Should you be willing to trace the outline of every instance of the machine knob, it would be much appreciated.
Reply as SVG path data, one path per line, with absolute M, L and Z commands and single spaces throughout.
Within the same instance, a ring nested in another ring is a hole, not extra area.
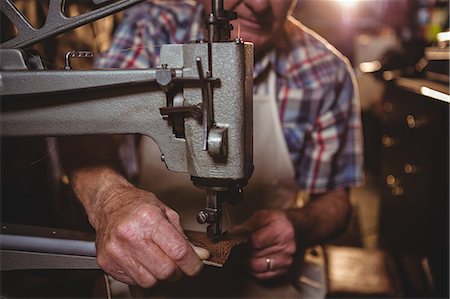
M 218 158 L 226 158 L 228 154 L 228 133 L 227 128 L 219 127 L 215 127 L 210 129 L 207 140 L 208 148 L 208 153 L 212 156 Z
M 198 223 L 203 224 L 205 224 L 206 223 L 208 218 L 208 214 L 203 210 L 198 213 L 197 218 Z

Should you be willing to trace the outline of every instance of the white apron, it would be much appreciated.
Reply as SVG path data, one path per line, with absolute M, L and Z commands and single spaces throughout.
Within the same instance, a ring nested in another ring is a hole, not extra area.
M 272 70 L 268 76 L 268 84 L 262 85 L 254 94 L 254 117 L 254 172 L 248 184 L 244 189 L 244 200 L 235 206 L 223 204 L 223 230 L 225 231 L 247 219 L 256 210 L 265 208 L 276 209 L 285 209 L 295 206 L 298 189 L 295 179 L 295 174 L 279 118 L 276 105 L 276 76 Z M 196 214 L 205 207 L 205 191 L 193 186 L 189 174 L 169 172 L 161 159 L 161 153 L 155 142 L 146 136 L 142 138 L 139 149 L 139 171 L 140 177 L 139 182 L 141 187 L 155 193 L 161 200 L 180 214 L 182 226 L 186 230 L 206 231 L 206 225 L 201 225 L 196 222 Z M 247 291 L 232 295 L 236 297 L 245 296 L 258 297 L 271 296 L 279 297 L 281 291 L 277 288 L 276 293 L 270 293 L 265 287 L 259 290 L 252 287 L 250 293 Z M 284 294 L 290 297 L 299 295 L 299 291 L 291 286 L 291 290 L 283 290 Z M 157 296 L 164 296 L 158 293 Z

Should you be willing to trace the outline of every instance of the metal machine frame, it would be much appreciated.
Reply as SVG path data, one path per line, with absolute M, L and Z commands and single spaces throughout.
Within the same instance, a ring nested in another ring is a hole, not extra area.
M 206 190 L 206 208 L 199 213 L 198 221 L 208 223 L 207 234 L 213 240 L 220 240 L 222 233 L 222 217 L 221 202 L 227 200 L 235 201 L 242 196 L 242 191 L 253 171 L 252 94 L 253 46 L 238 39 L 230 41 L 231 19 L 236 18 L 236 13 L 223 10 L 223 0 L 212 0 L 212 10 L 206 22 L 208 40 L 185 44 L 162 45 L 160 57 L 161 65 L 154 69 L 112 70 L 71 70 L 69 66 L 62 70 L 45 70 L 39 56 L 28 57 L 21 48 L 123 9 L 143 0 L 120 0 L 83 15 L 72 18 L 65 17 L 61 11 L 62 0 L 50 0 L 48 17 L 44 26 L 38 30 L 32 27 L 10 0 L 3 0 L 0 7 L 2 11 L 19 30 L 18 36 L 0 45 L 1 69 L 1 114 L 0 120 L 2 136 L 54 136 L 100 134 L 142 134 L 153 138 L 160 148 L 163 160 L 171 171 L 188 172 L 196 186 Z M 2 231 L 2 266 L 4 263 L 4 250 L 18 250 L 5 239 L 13 240 Z M 22 245 L 31 244 L 37 240 L 21 237 Z M 92 0 L 94 4 L 103 4 L 112 0 Z M 87 250 L 85 255 L 92 256 L 96 251 Z M 44 242 L 41 251 L 48 245 Z M 234 57 L 231 61 L 223 57 Z M 51 250 L 50 254 L 57 254 Z

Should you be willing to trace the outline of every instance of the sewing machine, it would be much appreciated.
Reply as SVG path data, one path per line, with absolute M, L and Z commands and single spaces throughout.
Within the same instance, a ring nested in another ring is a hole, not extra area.
M 177 172 L 188 172 L 194 185 L 206 191 L 206 206 L 197 216 L 199 222 L 208 224 L 207 235 L 213 240 L 219 240 L 222 235 L 222 201 L 237 202 L 242 196 L 242 191 L 253 171 L 252 118 L 252 91 L 253 47 L 240 39 L 230 40 L 231 20 L 237 17 L 235 13 L 224 10 L 223 0 L 212 0 L 212 11 L 206 21 L 208 40 L 184 44 L 162 45 L 160 55 L 161 65 L 153 69 L 72 70 L 70 66 L 70 58 L 92 55 L 82 51 L 67 52 L 65 70 L 45 70 L 39 56 L 29 55 L 21 49 L 37 42 L 123 9 L 143 0 L 121 0 L 107 4 L 112 0 L 91 0 L 95 4 L 104 4 L 99 9 L 71 18 L 62 16 L 60 0 L 50 0 L 48 17 L 44 26 L 39 29 L 33 28 L 15 7 L 11 0 L 3 0 L 0 7 L 2 11 L 19 30 L 16 37 L 1 44 L 1 135 L 6 136 L 49 136 L 107 134 L 143 134 L 153 138 L 161 150 L 161 157 L 169 170 Z

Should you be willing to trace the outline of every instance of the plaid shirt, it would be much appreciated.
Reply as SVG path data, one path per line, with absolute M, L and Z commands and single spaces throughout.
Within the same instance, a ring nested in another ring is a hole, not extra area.
M 268 82 L 264 78 L 265 70 L 271 66 L 276 74 L 277 100 L 280 118 L 299 187 L 308 193 L 320 193 L 339 188 L 347 188 L 361 184 L 363 179 L 362 138 L 358 99 L 354 86 L 353 73 L 346 59 L 339 54 L 332 46 L 290 16 L 286 25 L 295 30 L 289 31 L 289 50 L 273 50 L 254 66 L 255 89 Z M 172 43 L 182 43 L 203 38 L 202 25 L 202 7 L 192 2 L 171 1 L 169 5 L 165 5 L 146 2 L 128 10 L 123 21 L 116 30 L 111 48 L 108 52 L 101 54 L 96 67 L 109 68 L 151 68 L 159 64 L 160 45 Z

